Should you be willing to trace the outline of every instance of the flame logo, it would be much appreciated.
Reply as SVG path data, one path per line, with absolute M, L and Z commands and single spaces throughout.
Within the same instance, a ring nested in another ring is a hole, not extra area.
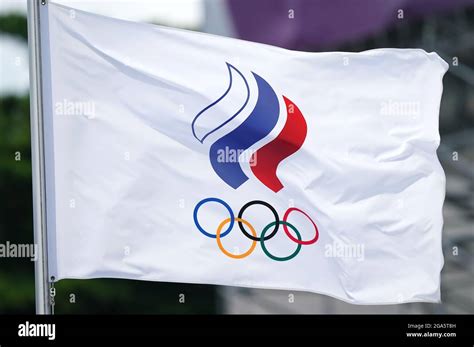
M 217 159 L 222 151 L 234 151 L 234 153 L 241 153 L 248 149 L 256 143 L 269 135 L 276 125 L 280 116 L 280 109 L 278 97 L 269 83 L 256 73 L 252 72 L 258 89 L 258 96 L 255 106 L 248 116 L 239 126 L 220 138 L 210 145 L 209 154 L 210 162 L 217 175 L 232 188 L 236 189 L 249 180 L 238 161 L 223 161 Z M 288 98 L 283 96 L 286 108 L 287 118 L 282 130 L 274 139 L 254 152 L 250 160 L 255 165 L 251 165 L 251 170 L 257 179 L 274 192 L 278 192 L 284 187 L 277 175 L 278 165 L 285 159 L 300 149 L 304 142 L 307 132 L 307 125 L 303 115 L 297 106 Z M 210 135 L 223 127 L 240 114 L 247 105 L 250 97 L 250 88 L 245 76 L 233 65 L 226 62 L 229 74 L 229 84 L 227 89 L 218 99 L 207 106 L 196 115 L 191 124 L 193 136 L 201 143 Z M 218 113 L 219 120 L 210 112 L 214 109 L 218 110 L 221 103 L 234 101 L 234 99 L 241 99 L 239 105 L 233 103 L 230 108 L 238 108 L 228 117 Z

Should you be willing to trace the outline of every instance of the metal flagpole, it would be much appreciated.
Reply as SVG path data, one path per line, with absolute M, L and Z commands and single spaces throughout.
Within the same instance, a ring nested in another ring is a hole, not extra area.
M 28 35 L 29 57 L 30 81 L 30 113 L 31 135 L 32 174 L 33 192 L 34 241 L 37 248 L 37 258 L 35 264 L 35 288 L 36 314 L 51 314 L 50 295 L 50 285 L 48 276 L 47 255 L 46 204 L 45 177 L 43 107 L 41 49 L 40 8 L 46 5 L 46 0 L 28 0 Z

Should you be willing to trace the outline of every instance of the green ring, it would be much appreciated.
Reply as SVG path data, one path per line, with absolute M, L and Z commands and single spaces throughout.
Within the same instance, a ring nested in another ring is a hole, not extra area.
M 291 228 L 296 234 L 299 241 L 303 241 L 300 234 L 296 228 L 291 224 L 289 222 L 281 221 L 278 222 L 274 221 L 267 225 L 263 230 L 261 234 L 260 241 L 261 246 L 264 253 L 270 258 L 276 261 L 287 261 L 293 259 L 300 251 L 302 246 L 303 245 L 299 244 L 294 252 L 288 256 L 284 257 L 277 257 L 271 254 L 267 249 L 264 243 L 265 241 L 264 242 L 265 233 L 272 227 L 277 223 L 285 225 Z

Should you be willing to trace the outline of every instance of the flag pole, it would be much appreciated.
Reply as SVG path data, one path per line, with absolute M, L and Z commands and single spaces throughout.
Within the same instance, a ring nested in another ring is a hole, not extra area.
M 46 6 L 46 0 L 30 0 L 28 3 L 28 35 L 29 57 L 30 85 L 30 115 L 31 137 L 32 180 L 33 192 L 33 212 L 34 242 L 36 246 L 35 279 L 35 292 L 36 314 L 51 314 L 50 295 L 49 296 L 50 284 L 48 276 L 47 251 L 46 210 L 45 177 L 43 107 L 42 74 L 41 68 L 41 45 L 40 12 L 41 6 Z

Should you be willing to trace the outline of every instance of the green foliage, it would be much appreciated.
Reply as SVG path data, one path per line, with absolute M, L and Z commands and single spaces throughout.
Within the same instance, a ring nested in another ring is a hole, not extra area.
M 57 285 L 56 308 L 57 312 L 82 314 L 86 313 L 101 314 L 109 313 L 117 314 L 211 314 L 216 312 L 218 305 L 215 294 L 214 287 L 205 285 L 194 285 L 152 282 L 111 279 L 93 279 L 91 280 L 62 280 Z
M 30 150 L 29 108 L 29 99 L 27 96 L 23 97 L 7 96 L 0 99 L 0 178 L 4 175 L 14 176 L 18 175 L 24 178 L 31 178 Z M 0 181 L 0 186 L 3 184 Z M 3 183 L 6 184 L 5 180 Z
M 26 42 L 27 38 L 27 22 L 26 17 L 20 14 L 9 14 L 7 15 L 0 15 L 0 33 L 4 33 L 12 35 L 23 38 Z
M 11 243 L 33 243 L 32 220 L 32 203 L 30 146 L 29 115 L 29 100 L 28 96 L 19 97 L 13 96 L 0 97 L 0 231 L 0 243 L 5 244 L 7 240 Z M 8 258 L 0 258 L 0 313 L 29 313 L 34 312 L 34 264 L 31 260 L 23 258 L 14 259 Z

